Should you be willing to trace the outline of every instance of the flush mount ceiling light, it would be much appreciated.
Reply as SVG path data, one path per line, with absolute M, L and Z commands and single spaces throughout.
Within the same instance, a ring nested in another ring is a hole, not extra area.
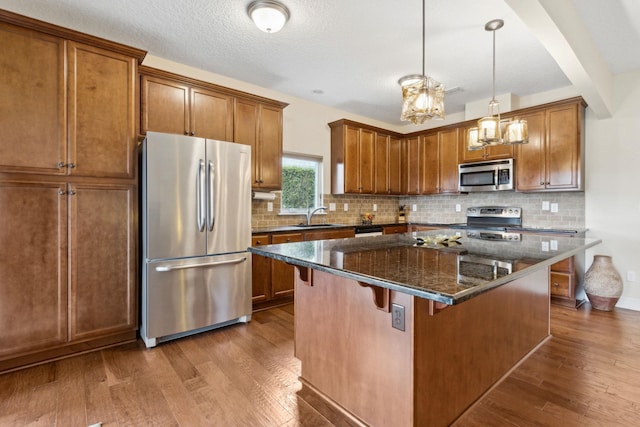
M 509 144 L 517 144 L 528 143 L 528 132 L 526 120 L 513 119 L 501 120 L 498 101 L 495 98 L 495 32 L 504 26 L 504 21 L 500 19 L 496 19 L 485 23 L 485 30 L 493 32 L 493 60 L 492 89 L 492 97 L 488 107 L 488 115 L 478 120 L 478 127 L 469 129 L 467 137 L 467 149 L 472 150 L 481 149 L 488 145 Z
M 249 15 L 259 29 L 268 33 L 274 33 L 281 30 L 289 17 L 289 11 L 286 6 L 276 1 L 265 0 L 263 1 L 255 1 L 249 4 L 247 11 Z
M 404 121 L 410 121 L 416 124 L 420 124 L 429 119 L 444 119 L 444 86 L 432 78 L 425 75 L 425 0 L 422 0 L 422 75 L 408 75 L 401 78 L 398 81 L 402 89 L 403 99 L 401 118 Z

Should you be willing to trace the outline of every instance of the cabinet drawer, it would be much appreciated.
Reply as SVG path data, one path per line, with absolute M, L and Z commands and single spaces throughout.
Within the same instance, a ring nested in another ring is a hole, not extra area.
M 568 273 L 573 271 L 573 263 L 574 257 L 570 257 L 558 262 L 551 265 L 551 270 L 554 272 L 566 272 Z
M 551 295 L 558 296 L 569 297 L 571 288 L 571 277 L 569 274 L 559 273 L 553 273 L 553 271 L 550 275 L 550 291 Z
M 265 235 L 260 234 L 262 235 L 253 235 L 252 238 L 252 246 L 258 246 L 270 244 L 270 235 L 264 234 Z
M 322 240 L 336 239 L 343 238 L 350 238 L 355 237 L 354 228 L 346 229 L 323 231 L 317 231 L 309 232 L 305 233 L 305 241 Z
M 407 225 L 400 225 L 396 226 L 385 226 L 383 229 L 383 234 L 391 234 L 406 233 L 408 228 Z
M 275 234 L 271 236 L 271 242 L 274 244 L 294 242 L 300 242 L 304 240 L 304 237 L 302 233 L 287 233 L 283 234 Z

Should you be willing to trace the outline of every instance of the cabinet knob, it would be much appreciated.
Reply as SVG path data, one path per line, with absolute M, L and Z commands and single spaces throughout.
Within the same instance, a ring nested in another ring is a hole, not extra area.
M 193 132 L 192 130 L 190 133 L 191 136 L 194 136 L 195 134 L 194 130 Z
M 65 195 L 66 193 L 66 191 L 64 190 L 59 190 L 58 193 L 60 195 Z
M 76 191 L 75 190 L 71 190 L 67 193 L 70 195 L 75 195 L 76 193 Z
M 68 165 L 69 169 L 70 167 L 71 169 L 76 167 L 75 163 L 71 162 L 73 163 L 69 163 Z
M 256 243 L 256 245 L 260 245 L 263 243 L 259 240 L 257 240 Z
M 547 182 L 546 185 L 550 185 L 550 182 Z
M 540 185 L 544 185 L 545 184 L 543 180 L 541 183 L 540 181 Z
M 287 238 L 286 242 L 291 242 L 291 239 L 289 238 Z
M 557 288 L 558 286 L 559 288 L 559 284 L 554 282 L 553 285 L 553 286 Z
M 65 163 L 61 161 L 62 162 L 59 162 L 57 166 L 59 167 L 57 168 L 61 168 L 59 169 L 66 167 L 66 164 Z

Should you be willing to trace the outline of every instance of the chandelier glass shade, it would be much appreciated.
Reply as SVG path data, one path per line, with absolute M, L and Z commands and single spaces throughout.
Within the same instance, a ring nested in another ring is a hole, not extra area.
M 443 85 L 425 74 L 425 0 L 422 0 L 422 74 L 418 75 L 416 74 L 404 76 L 397 81 L 401 87 L 403 99 L 401 117 L 401 121 L 410 121 L 416 124 L 421 124 L 430 119 L 444 119 L 445 115 L 444 110 L 444 98 L 445 90 Z
M 503 27 L 505 21 L 498 19 L 487 22 L 484 30 L 493 32 L 493 88 L 492 97 L 488 107 L 488 115 L 478 120 L 477 127 L 468 130 L 467 141 L 467 150 L 476 150 L 481 149 L 488 145 L 509 144 L 519 144 L 528 143 L 528 129 L 526 120 L 514 119 L 501 119 L 500 115 L 499 104 L 495 97 L 495 31 Z
M 422 75 L 412 75 L 404 77 L 398 81 L 402 89 L 403 100 L 401 120 L 406 121 L 410 121 L 416 124 L 421 124 L 430 119 L 444 119 L 444 86 L 430 77 Z

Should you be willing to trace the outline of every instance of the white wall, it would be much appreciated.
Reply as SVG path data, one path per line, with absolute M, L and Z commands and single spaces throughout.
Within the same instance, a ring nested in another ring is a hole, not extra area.
M 587 252 L 586 267 L 591 264 L 593 254 L 610 254 L 625 282 L 624 294 L 617 306 L 640 310 L 640 111 L 638 100 L 640 96 L 640 71 L 615 77 L 615 111 L 612 118 L 598 121 L 587 108 L 586 117 L 586 135 L 585 226 L 590 229 L 589 235 L 603 239 L 603 243 Z M 327 123 L 344 118 L 403 133 L 436 127 L 465 120 L 464 113 L 448 116 L 445 121 L 433 122 L 417 127 L 413 125 L 395 126 L 293 97 L 271 90 L 226 77 L 148 55 L 143 64 L 153 67 L 288 103 L 290 104 L 284 111 L 284 126 L 283 147 L 286 152 L 305 153 L 324 157 L 324 184 L 325 194 L 330 188 L 330 130 Z M 517 99 L 518 109 L 572 97 L 578 95 L 573 87 L 569 87 Z M 627 281 L 627 271 L 635 271 L 638 277 L 636 282 Z
M 601 238 L 604 242 L 587 252 L 586 267 L 591 266 L 593 254 L 604 254 L 613 256 L 613 262 L 623 279 L 624 287 L 623 295 L 617 306 L 640 310 L 640 103 L 640 71 L 619 75 L 614 78 L 614 109 L 612 118 L 599 120 L 587 108 L 586 123 L 586 170 L 585 217 L 586 227 L 590 229 L 589 236 Z M 638 276 L 635 282 L 627 281 L 627 274 L 631 270 Z

